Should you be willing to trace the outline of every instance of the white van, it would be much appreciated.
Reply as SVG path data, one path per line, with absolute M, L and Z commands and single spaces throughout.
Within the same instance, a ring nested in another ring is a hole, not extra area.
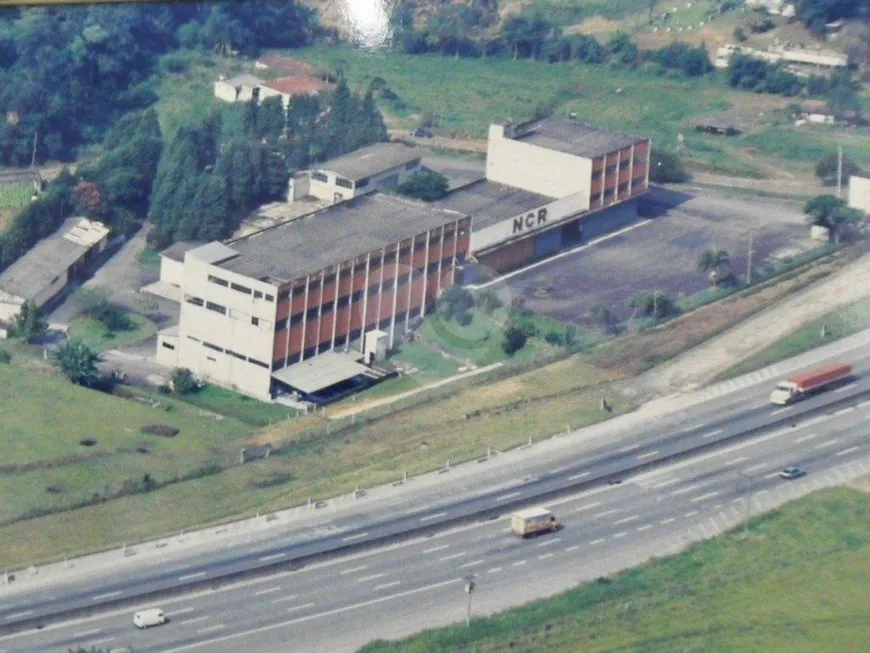
M 167 621 L 164 612 L 158 608 L 150 608 L 135 613 L 133 621 L 134 625 L 142 629 L 163 624 Z

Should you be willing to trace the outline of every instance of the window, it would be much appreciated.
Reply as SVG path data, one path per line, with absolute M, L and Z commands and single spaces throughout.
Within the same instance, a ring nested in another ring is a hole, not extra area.
M 336 275 L 334 274 L 330 274 L 324 277 L 323 282 L 324 286 L 325 286 L 334 281 L 335 281 Z
M 311 179 L 325 183 L 328 182 L 328 177 L 326 174 L 319 172 L 315 171 L 311 173 Z
M 303 321 L 304 315 L 304 313 L 298 313 L 298 314 L 291 316 L 289 324 L 292 326 L 299 324 Z
M 276 323 L 276 331 L 282 331 L 287 329 L 288 325 L 288 320 L 289 319 L 286 318 L 279 320 Z
M 378 325 L 379 330 L 384 330 L 389 328 L 391 323 L 391 318 L 387 317 L 382 320 L 381 321 Z
M 274 302 L 274 296 L 270 294 L 265 294 L 265 300 L 268 302 Z
M 329 304 L 324 304 L 321 308 L 321 315 L 325 315 L 331 313 L 333 310 L 333 304 L 331 303 L 327 303 Z
M 363 289 L 355 292 L 351 295 L 350 301 L 353 303 L 358 302 L 362 300 L 364 293 Z
M 251 324 L 254 326 L 259 326 L 259 323 L 260 321 L 258 317 L 251 317 Z
M 345 307 L 349 304 L 350 300 L 350 296 L 346 295 L 339 298 L 337 303 L 337 307 L 340 309 Z
M 212 362 L 216 362 L 216 358 L 209 356 L 207 356 L 207 360 Z
M 247 358 L 248 362 L 253 364 L 264 368 L 269 369 L 269 365 L 268 364 L 252 358 Z
M 419 160 L 415 160 L 405 164 L 405 169 L 408 170 L 412 170 L 418 166 Z
M 622 193 L 626 191 L 628 187 L 628 183 L 626 181 L 625 183 L 619 184 L 617 193 Z
M 278 293 L 278 301 L 280 302 L 288 300 L 290 296 L 290 292 L 289 290 L 285 290 Z
M 416 241 L 414 247 L 414 252 L 422 250 L 426 247 L 426 241 L 421 239 Z
M 617 169 L 616 165 L 612 166 L 606 167 L 605 174 L 608 175 L 615 173 Z
M 246 358 L 245 356 L 239 353 L 230 350 L 226 350 L 226 353 L 236 358 L 244 361 Z
M 398 256 L 403 257 L 409 254 L 411 250 L 410 246 L 405 246 L 407 247 L 403 247 L 400 251 Z
M 348 189 L 353 189 L 353 184 L 351 181 L 341 177 L 336 177 L 335 185 L 340 187 Z
M 164 348 L 171 350 L 175 350 L 175 346 L 165 341 L 161 343 Z
M 221 314 L 226 316 L 227 311 L 226 307 L 222 305 L 216 303 L 210 302 L 206 302 L 206 308 L 213 311 Z
M 306 313 L 306 320 L 309 321 L 317 318 L 318 314 L 318 311 L 319 307 L 314 307 L 309 309 Z
M 286 365 L 286 360 L 282 358 L 279 359 L 274 361 L 272 366 L 273 370 L 283 369 Z
M 394 174 L 385 177 L 380 180 L 380 184 L 387 187 L 396 185 L 398 182 L 398 174 Z
M 260 291 L 256 291 L 256 289 L 253 293 L 254 300 L 255 299 L 259 299 L 263 298 L 263 293 Z
M 396 258 L 396 254 L 397 253 L 394 252 L 387 254 L 383 257 L 384 264 L 395 262 Z
M 246 294 L 252 294 L 252 290 L 249 288 L 235 283 L 231 283 L 231 288 L 236 291 Z
M 202 298 L 186 295 L 185 300 L 189 303 L 200 307 L 204 305 L 204 301 Z
M 303 360 L 306 359 L 310 358 L 314 355 L 316 351 L 316 347 L 311 347 L 306 349 L 305 349 L 303 353 Z
M 375 295 L 378 294 L 379 290 L 379 285 L 377 284 L 372 284 L 368 289 L 368 296 L 370 297 Z
M 202 342 L 203 346 L 216 351 L 223 353 L 223 348 L 207 342 Z
M 382 290 L 385 291 L 389 290 L 393 288 L 395 284 L 395 279 L 389 279 L 391 280 L 384 281 L 382 286 Z
M 197 342 L 201 342 L 201 340 L 195 337 L 188 335 L 187 338 L 192 341 Z
M 359 180 L 358 180 L 355 185 L 357 189 L 366 187 L 369 183 L 369 178 L 364 178 Z
M 208 275 L 208 281 L 217 285 L 225 287 L 229 286 L 229 282 L 223 279 L 216 277 L 212 275 Z

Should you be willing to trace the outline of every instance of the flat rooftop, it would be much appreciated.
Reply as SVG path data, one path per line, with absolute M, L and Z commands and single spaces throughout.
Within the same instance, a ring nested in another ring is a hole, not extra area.
M 288 366 L 273 373 L 272 377 L 305 394 L 312 394 L 352 378 L 366 374 L 370 369 L 358 361 L 363 358 L 361 353 L 347 353 L 336 351 L 329 351 L 322 354 Z
M 222 268 L 259 280 L 276 283 L 288 282 L 368 253 L 466 217 L 464 213 L 447 210 L 404 198 L 375 192 L 334 205 L 300 218 L 227 243 L 238 255 L 217 265 Z
M 397 142 L 378 143 L 364 147 L 342 156 L 311 166 L 312 169 L 332 171 L 352 181 L 356 181 L 379 174 L 396 167 L 421 159 L 422 155 L 419 149 Z
M 617 151 L 633 144 L 641 143 L 649 139 L 633 135 L 602 129 L 576 120 L 553 116 L 517 127 L 519 132 L 514 139 L 546 148 L 588 158 L 592 158 Z
M 527 211 L 555 201 L 554 198 L 486 180 L 481 180 L 455 190 L 437 202 L 438 206 L 472 216 L 474 229 L 478 230 Z
M 51 235 L 41 240 L 28 252 L 16 261 L 0 275 L 0 290 L 25 299 L 33 299 L 60 277 L 92 247 L 109 233 L 109 229 L 100 223 L 91 221 L 81 217 L 74 217 L 66 220 L 61 228 Z

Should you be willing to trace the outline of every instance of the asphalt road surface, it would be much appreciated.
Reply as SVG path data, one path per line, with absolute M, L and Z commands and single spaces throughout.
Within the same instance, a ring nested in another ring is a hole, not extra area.
M 547 489 L 613 475 L 625 477 L 621 485 L 594 484 L 570 498 L 546 502 L 566 523 L 562 532 L 530 541 L 518 540 L 506 532 L 508 511 L 492 510 L 500 518 L 398 545 L 196 594 L 158 601 L 172 620 L 168 625 L 138 633 L 131 623 L 133 607 L 67 623 L 48 622 L 46 627 L 0 638 L 0 651 L 65 651 L 68 646 L 132 645 L 138 650 L 278 651 L 351 650 L 376 637 L 393 637 L 464 618 L 463 575 L 477 572 L 479 592 L 473 598 L 480 611 L 489 612 L 564 589 L 579 582 L 679 548 L 684 542 L 713 535 L 745 518 L 751 477 L 754 511 L 768 509 L 798 493 L 870 471 L 870 449 L 863 428 L 870 399 L 870 348 L 849 355 L 858 372 L 853 382 L 787 408 L 771 406 L 755 386 L 717 397 L 662 418 L 613 443 L 593 442 L 558 464 L 525 465 L 523 477 L 484 496 L 455 496 L 453 501 L 439 505 L 435 495 L 425 510 L 417 506 L 385 523 L 373 512 L 336 521 L 333 536 L 281 534 L 269 540 L 216 551 L 154 567 L 115 569 L 73 581 L 0 596 L 0 627 L 75 606 L 92 605 L 136 595 L 148 589 L 174 586 L 223 575 L 230 570 L 298 557 L 301 552 L 369 538 L 411 525 L 434 524 L 479 507 L 507 505 Z M 708 447 L 702 454 L 639 475 L 622 472 L 701 446 Z M 778 479 L 777 470 L 792 463 L 807 468 L 808 476 L 795 482 Z M 755 429 L 752 438 L 731 437 Z

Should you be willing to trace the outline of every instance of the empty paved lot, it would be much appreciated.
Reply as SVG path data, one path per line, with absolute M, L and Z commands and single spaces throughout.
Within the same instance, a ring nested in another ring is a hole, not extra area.
M 548 261 L 506 279 L 507 288 L 500 292 L 525 299 L 526 308 L 569 321 L 585 321 L 591 306 L 603 303 L 621 318 L 629 316 L 628 301 L 638 292 L 659 290 L 674 298 L 695 293 L 709 286 L 708 277 L 697 272 L 696 267 L 701 252 L 714 245 L 729 252 L 735 273 L 745 276 L 751 232 L 753 243 L 753 268 L 760 269 L 772 261 L 813 247 L 804 218 L 801 203 L 778 199 L 750 197 L 711 190 L 684 192 L 657 188 L 650 191 L 649 199 L 661 207 L 661 214 L 648 223 L 573 254 Z

